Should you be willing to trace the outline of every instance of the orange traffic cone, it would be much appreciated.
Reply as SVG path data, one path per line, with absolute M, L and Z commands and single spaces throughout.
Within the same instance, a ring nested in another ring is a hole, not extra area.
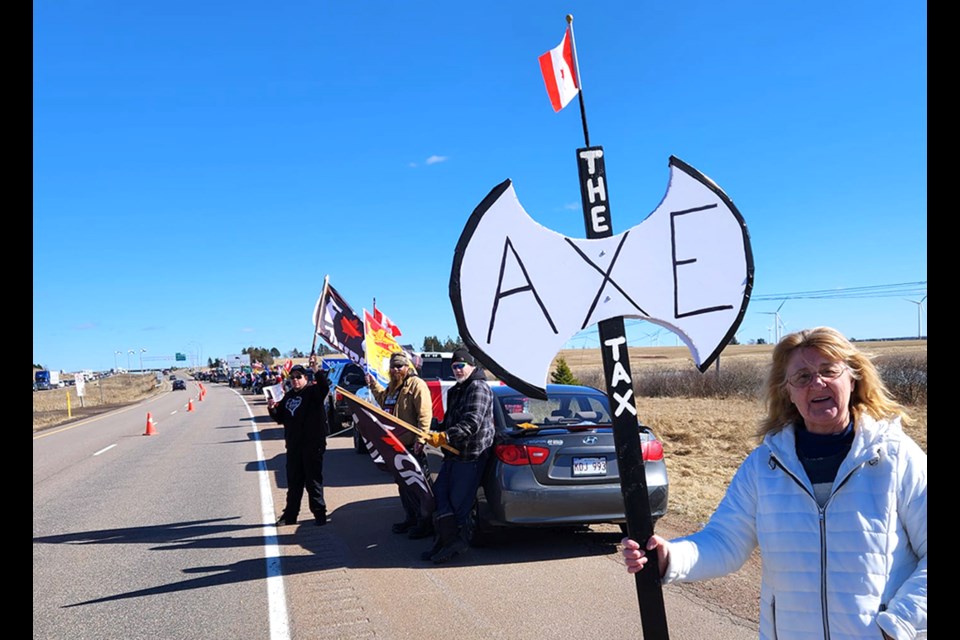
M 147 412 L 147 418 L 146 429 L 143 435 L 148 436 L 157 434 L 156 432 L 152 418 L 151 413 Z
M 201 389 L 198 395 L 198 401 L 202 401 L 203 399 L 204 393 L 202 389 Z
M 187 411 L 190 412 L 194 411 L 193 403 L 191 398 L 189 401 L 188 399 Z

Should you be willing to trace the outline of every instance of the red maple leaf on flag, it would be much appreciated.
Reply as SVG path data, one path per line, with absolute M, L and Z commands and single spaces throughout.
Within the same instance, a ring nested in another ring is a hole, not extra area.
M 341 328 L 344 334 L 353 338 L 360 338 L 362 335 L 358 327 L 358 320 L 353 320 L 343 317 L 341 319 Z

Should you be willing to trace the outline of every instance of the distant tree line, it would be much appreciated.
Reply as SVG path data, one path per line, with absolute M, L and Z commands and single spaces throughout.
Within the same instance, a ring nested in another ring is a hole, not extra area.
M 241 350 L 241 354 L 249 355 L 251 363 L 258 361 L 269 367 L 274 365 L 277 358 L 303 358 L 309 356 L 295 347 L 283 355 L 276 347 L 269 348 L 249 346 Z M 423 341 L 421 351 L 428 351 L 451 352 L 465 345 L 458 335 L 455 340 L 448 337 L 442 343 L 437 336 L 426 336 Z M 316 346 L 316 354 L 321 357 L 338 353 L 322 342 Z M 221 358 L 208 359 L 208 366 L 212 368 L 218 368 L 224 363 Z M 36 364 L 34 368 L 42 368 Z

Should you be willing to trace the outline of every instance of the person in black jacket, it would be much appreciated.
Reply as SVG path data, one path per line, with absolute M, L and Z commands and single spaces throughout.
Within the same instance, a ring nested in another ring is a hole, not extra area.
M 432 548 L 422 554 L 421 558 L 438 564 L 446 562 L 464 553 L 469 547 L 468 521 L 494 439 L 493 405 L 494 397 L 483 371 L 469 352 L 462 348 L 454 352 L 451 365 L 457 382 L 447 393 L 447 409 L 438 431 L 430 431 L 430 442 L 435 448 L 447 444 L 460 452 L 456 455 L 448 449 L 443 449 L 444 458 L 433 488 L 436 500 L 435 523 L 437 537 Z
M 323 489 L 323 460 L 328 432 L 328 425 L 325 401 L 329 391 L 329 384 L 323 372 L 317 375 L 314 383 L 308 383 L 308 371 L 301 365 L 295 365 L 289 371 L 292 387 L 277 403 L 271 397 L 267 403 L 269 415 L 278 423 L 284 426 L 287 483 L 286 506 L 276 522 L 277 526 L 297 523 L 304 488 L 307 492 L 309 507 L 318 526 L 326 525 L 327 517 Z

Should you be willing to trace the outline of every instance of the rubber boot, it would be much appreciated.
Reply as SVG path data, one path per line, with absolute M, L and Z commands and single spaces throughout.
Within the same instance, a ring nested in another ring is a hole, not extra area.
M 392 532 L 397 534 L 401 534 L 406 533 L 417 524 L 416 519 L 407 518 L 407 519 L 401 522 L 394 523 L 392 526 Z
M 446 514 L 436 518 L 434 526 L 435 530 L 435 540 L 433 546 L 429 550 L 422 553 L 421 560 L 429 561 L 444 547 L 451 543 L 457 532 L 456 522 L 453 514 Z
M 463 554 L 470 547 L 466 537 L 466 528 L 458 527 L 453 522 L 454 531 L 451 542 L 441 547 L 439 551 L 430 558 L 434 564 L 439 564 L 447 562 L 452 559 Z
M 408 539 L 421 539 L 434 535 L 434 526 L 432 517 L 425 518 L 419 518 L 416 525 L 409 530 L 408 535 Z

